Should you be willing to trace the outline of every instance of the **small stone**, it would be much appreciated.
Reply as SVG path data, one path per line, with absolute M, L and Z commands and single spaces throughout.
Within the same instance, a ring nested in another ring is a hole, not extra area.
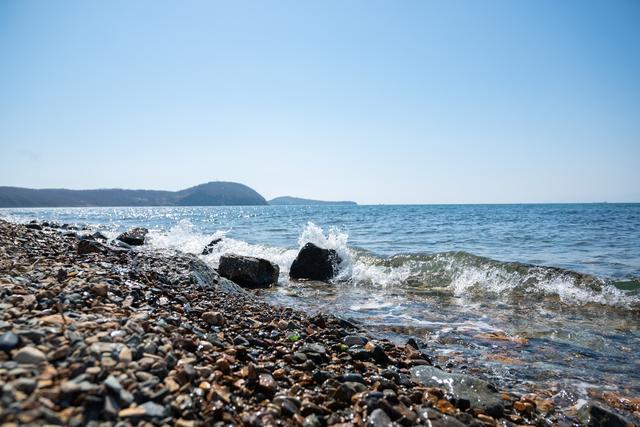
M 219 312 L 215 311 L 209 311 L 211 312 L 206 312 L 202 314 L 202 319 L 207 323 L 211 325 L 218 326 L 220 326 L 224 325 L 225 319 L 223 315 Z
M 276 382 L 270 374 L 263 373 L 258 376 L 258 389 L 264 393 L 270 395 L 274 394 L 276 392 L 278 387 Z
M 21 349 L 15 354 L 13 359 L 17 362 L 21 364 L 32 364 L 36 365 L 41 363 L 45 361 L 46 357 L 44 353 L 38 349 L 34 347 L 30 346 L 26 346 Z
M 357 392 L 350 383 L 344 383 L 339 386 L 334 394 L 334 397 L 337 401 L 345 403 L 350 403 L 352 396 Z
M 124 406 L 128 406 L 132 403 L 134 399 L 131 393 L 125 390 L 120 383 L 114 376 L 110 375 L 104 382 L 105 386 L 113 393 Z
M 391 420 L 387 414 L 381 409 L 375 409 L 368 417 L 366 423 L 366 427 L 386 427 L 392 425 Z
M 37 383 L 35 379 L 31 378 L 20 378 L 12 383 L 13 387 L 17 390 L 21 391 L 25 393 L 30 394 L 36 389 Z
M 132 360 L 132 353 L 130 348 L 126 346 L 124 346 L 121 350 L 118 357 L 119 361 L 127 364 L 131 362 Z
M 390 359 L 382 348 L 381 346 L 377 345 L 373 348 L 372 355 L 373 357 L 376 362 L 377 363 L 381 365 L 387 365 L 390 363 Z
M 362 375 L 357 373 L 345 373 L 341 378 L 343 383 L 344 382 L 358 382 L 364 384 L 365 384 L 365 381 Z
M 368 341 L 367 339 L 361 336 L 352 335 L 348 336 L 347 336 L 343 339 L 343 343 L 348 346 L 358 345 L 360 346 L 364 346 Z
M 99 283 L 101 284 L 96 284 L 92 286 L 91 290 L 94 295 L 101 297 L 106 297 L 108 294 L 108 285 L 107 285 L 103 283 Z
M 8 352 L 17 346 L 19 342 L 19 337 L 13 332 L 10 331 L 0 335 L 0 351 Z
M 319 344 L 315 343 L 306 343 L 300 348 L 300 352 L 305 353 L 310 353 L 325 354 L 326 352 L 325 347 Z
M 369 360 L 372 356 L 371 352 L 361 347 L 357 346 L 350 349 L 349 353 L 353 359 L 363 361 Z
M 321 427 L 322 425 L 321 421 L 320 420 L 316 414 L 311 414 L 304 418 L 303 424 L 303 427 Z
M 128 408 L 121 410 L 117 415 L 121 418 L 140 417 L 144 415 L 145 415 L 145 411 L 143 408 L 139 407 L 133 407 L 132 408 Z
M 165 406 L 158 404 L 154 402 L 148 401 L 140 406 L 144 411 L 144 418 L 164 418 L 167 414 L 167 409 Z
M 105 399 L 104 406 L 104 411 L 109 417 L 113 417 L 117 416 L 121 409 L 119 404 L 116 399 L 112 396 L 111 395 L 107 395 Z
M 282 414 L 288 416 L 292 416 L 298 413 L 299 413 L 299 409 L 292 399 L 285 398 L 278 402 L 280 405 L 282 412 Z

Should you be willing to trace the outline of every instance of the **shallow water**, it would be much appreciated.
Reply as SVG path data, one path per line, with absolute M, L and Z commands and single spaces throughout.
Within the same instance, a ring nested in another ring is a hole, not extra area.
M 153 248 L 174 248 L 198 254 L 213 237 L 224 237 L 213 253 L 202 258 L 215 267 L 221 254 L 231 252 L 267 258 L 281 265 L 279 286 L 259 293 L 273 302 L 312 311 L 324 310 L 359 321 L 374 332 L 402 342 L 412 335 L 425 341 L 440 364 L 452 363 L 519 392 L 548 389 L 569 403 L 588 396 L 590 388 L 610 390 L 628 396 L 640 396 L 640 288 L 640 204 L 591 204 L 581 205 L 360 206 L 146 208 L 13 209 L 0 211 L 0 216 L 22 221 L 36 219 L 92 225 L 112 236 L 131 226 L 145 226 L 151 229 L 149 242 Z M 332 285 L 288 282 L 286 273 L 300 246 L 309 241 L 337 250 L 343 260 L 340 273 Z

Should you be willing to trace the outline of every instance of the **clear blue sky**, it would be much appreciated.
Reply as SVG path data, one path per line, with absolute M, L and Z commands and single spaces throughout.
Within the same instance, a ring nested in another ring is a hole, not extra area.
M 194 2 L 190 1 L 4 1 L 0 2 L 0 185 L 35 187 L 178 189 L 213 180 L 239 181 L 253 187 L 267 198 L 288 195 L 325 199 L 351 199 L 363 203 L 424 203 L 640 201 L 640 1 L 317 1 Z

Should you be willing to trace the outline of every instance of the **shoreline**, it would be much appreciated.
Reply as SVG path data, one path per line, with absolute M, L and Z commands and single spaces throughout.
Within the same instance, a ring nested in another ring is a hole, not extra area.
M 555 413 L 552 403 L 532 395 L 516 396 L 504 391 L 488 396 L 501 401 L 501 411 L 489 411 L 482 401 L 474 401 L 440 387 L 416 383 L 413 369 L 433 363 L 428 351 L 414 342 L 401 346 L 373 337 L 351 323 L 326 314 L 310 315 L 288 308 L 274 306 L 223 278 L 196 257 L 188 254 L 121 248 L 93 238 L 86 240 L 92 252 L 78 254 L 79 237 L 72 231 L 0 221 L 0 293 L 1 297 L 0 342 L 1 423 L 79 425 L 124 422 L 131 425 L 253 425 L 388 425 L 392 421 L 400 425 L 506 425 L 556 422 L 569 424 L 579 422 L 574 414 Z M 598 406 L 590 406 L 591 421 L 603 410 L 607 417 L 618 417 Z

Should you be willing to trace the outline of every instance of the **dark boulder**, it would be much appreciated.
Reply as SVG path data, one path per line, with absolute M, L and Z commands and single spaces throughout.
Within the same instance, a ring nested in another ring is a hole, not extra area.
M 207 255 L 213 252 L 213 248 L 219 243 L 222 241 L 222 238 L 215 238 L 217 239 L 213 239 L 210 243 L 206 245 L 201 254 L 202 255 Z
M 143 245 L 146 236 L 148 232 L 148 229 L 141 227 L 137 227 L 129 230 L 119 235 L 117 239 L 129 245 L 136 246 Z
M 279 273 L 279 267 L 267 260 L 263 259 L 232 254 L 226 254 L 221 257 L 218 269 L 218 273 L 223 277 L 228 279 L 242 286 L 251 288 L 262 287 L 268 287 L 277 282 Z
M 335 250 L 321 248 L 311 243 L 307 243 L 300 251 L 291 266 L 289 276 L 293 279 L 303 279 L 325 281 L 334 277 L 338 270 L 338 264 L 342 261 Z
M 38 230 L 42 230 L 42 226 L 41 225 L 33 221 L 28 224 L 25 225 L 26 228 L 31 229 Z

